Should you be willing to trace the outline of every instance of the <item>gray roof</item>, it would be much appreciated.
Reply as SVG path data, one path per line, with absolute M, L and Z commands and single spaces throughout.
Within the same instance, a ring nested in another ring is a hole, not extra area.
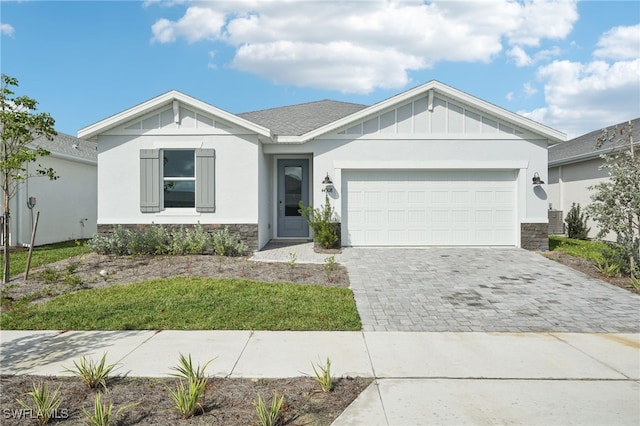
M 568 141 L 551 146 L 548 151 L 548 158 L 550 166 L 563 164 L 595 158 L 602 154 L 609 152 L 614 148 L 621 147 L 623 143 L 620 136 L 619 131 L 628 125 L 628 121 L 607 127 L 606 129 L 609 133 L 614 132 L 617 126 L 618 130 L 617 136 L 611 140 L 604 143 L 600 149 L 596 150 L 596 143 L 599 137 L 602 136 L 604 129 L 596 130 Z M 634 146 L 640 143 L 640 117 L 630 121 L 633 127 L 632 134 Z
M 286 136 L 300 136 L 318 128 L 366 108 L 366 105 L 357 104 L 328 100 L 319 101 L 262 110 L 237 114 L 240 117 L 271 130 L 275 135 Z
M 51 152 L 52 156 L 59 154 L 65 156 L 74 157 L 80 160 L 87 160 L 93 162 L 97 162 L 97 143 L 77 138 L 73 136 L 59 132 L 51 141 L 43 137 L 36 138 L 31 144 L 44 148 Z

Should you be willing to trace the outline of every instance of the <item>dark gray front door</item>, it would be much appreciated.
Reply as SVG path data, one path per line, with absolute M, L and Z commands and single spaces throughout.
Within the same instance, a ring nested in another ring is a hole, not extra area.
M 299 212 L 299 202 L 302 201 L 306 207 L 309 203 L 309 159 L 280 159 L 278 162 L 278 237 L 299 237 L 304 238 L 309 237 L 309 228 L 305 218 Z

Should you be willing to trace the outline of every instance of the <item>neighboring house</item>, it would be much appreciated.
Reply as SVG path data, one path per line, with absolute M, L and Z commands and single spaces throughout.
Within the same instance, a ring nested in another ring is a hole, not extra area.
M 38 210 L 40 214 L 34 246 L 70 240 L 90 238 L 97 232 L 97 152 L 95 142 L 87 141 L 59 132 L 51 141 L 44 138 L 38 138 L 31 143 L 32 146 L 40 146 L 50 151 L 51 156 L 41 157 L 35 162 L 27 165 L 29 173 L 34 173 L 39 163 L 44 168 L 54 168 L 59 179 L 53 181 L 45 177 L 32 177 L 21 184 L 16 194 L 11 201 L 10 242 L 11 246 L 27 246 L 30 242 L 34 219 Z
M 580 204 L 581 210 L 591 203 L 591 196 L 593 192 L 587 188 L 609 179 L 608 171 L 599 169 L 605 161 L 599 156 L 610 152 L 617 147 L 628 148 L 629 140 L 621 141 L 619 132 L 614 140 L 606 143 L 596 150 L 597 139 L 603 135 L 603 128 L 586 134 L 549 148 L 549 183 L 548 187 L 549 195 L 549 209 L 562 211 L 562 220 L 566 217 L 573 203 Z M 640 118 L 636 118 L 630 121 L 633 127 L 632 134 L 634 146 L 639 146 L 640 140 Z M 600 232 L 595 221 L 589 220 L 587 225 L 592 227 L 588 237 L 594 237 Z M 628 121 L 607 128 L 610 135 L 614 130 L 628 127 Z M 609 234 L 606 239 L 615 240 L 615 234 Z
M 434 80 L 369 107 L 328 100 L 235 115 L 173 90 L 80 130 L 78 137 L 98 142 L 98 232 L 108 232 L 116 224 L 138 227 L 150 224 L 199 224 L 208 229 L 226 226 L 256 250 L 273 238 L 310 238 L 310 230 L 298 211 L 298 202 L 322 206 L 327 193 L 341 223 L 343 246 L 502 245 L 538 249 L 547 246 L 547 197 L 544 185 L 531 185 L 536 174 L 546 180 L 548 144 L 566 140 L 564 134 L 474 97 Z

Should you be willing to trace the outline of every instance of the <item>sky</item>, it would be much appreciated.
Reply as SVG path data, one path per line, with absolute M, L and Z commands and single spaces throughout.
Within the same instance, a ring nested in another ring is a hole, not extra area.
M 640 1 L 507 0 L 467 1 L 324 0 L 142 1 L 0 1 L 0 71 L 19 80 L 15 93 L 37 99 L 39 112 L 52 114 L 58 131 L 74 135 L 80 129 L 173 89 L 232 113 L 238 113 L 327 99 L 371 105 L 434 79 L 496 105 L 566 133 L 569 138 L 640 116 Z

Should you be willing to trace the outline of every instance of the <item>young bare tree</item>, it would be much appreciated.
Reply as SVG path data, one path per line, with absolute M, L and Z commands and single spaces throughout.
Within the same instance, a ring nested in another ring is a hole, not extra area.
M 54 119 L 47 113 L 36 113 L 37 101 L 26 96 L 16 96 L 12 88 L 18 86 L 18 79 L 2 74 L 0 89 L 0 136 L 2 143 L 2 156 L 0 160 L 0 188 L 3 198 L 3 214 L 4 256 L 3 282 L 7 283 L 9 279 L 10 264 L 9 239 L 10 201 L 15 195 L 20 183 L 33 176 L 45 176 L 52 180 L 58 178 L 52 168 L 43 168 L 39 163 L 34 171 L 30 171 L 27 167 L 28 163 L 37 161 L 38 158 L 50 155 L 49 151 L 41 147 L 33 146 L 32 142 L 37 138 L 42 137 L 52 140 L 56 133 L 54 129 Z
M 593 203 L 587 207 L 587 214 L 595 220 L 600 226 L 599 238 L 610 232 L 615 232 L 619 243 L 628 261 L 631 275 L 636 278 L 640 272 L 638 261 L 640 257 L 640 158 L 639 147 L 633 143 L 633 125 L 630 121 L 627 125 L 616 127 L 612 130 L 605 130 L 596 143 L 596 149 L 600 149 L 606 144 L 611 147 L 611 151 L 603 156 L 605 163 L 600 167 L 608 171 L 610 177 L 609 181 L 600 183 L 588 188 L 595 191 L 591 196 Z

